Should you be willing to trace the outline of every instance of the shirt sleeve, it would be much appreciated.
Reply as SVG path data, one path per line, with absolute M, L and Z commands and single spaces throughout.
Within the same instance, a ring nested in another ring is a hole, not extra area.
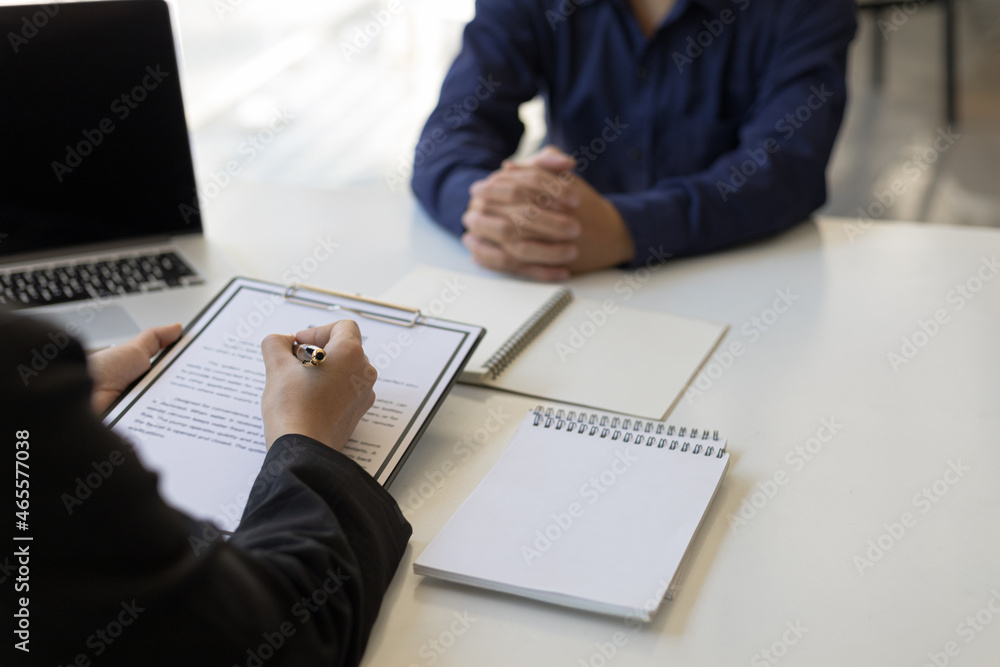
M 531 99 L 539 92 L 539 46 L 548 38 L 536 25 L 540 11 L 519 0 L 477 0 L 475 17 L 465 28 L 461 50 L 445 78 L 438 103 L 425 125 L 415 151 L 412 180 L 413 192 L 432 219 L 455 234 L 464 233 L 461 217 L 469 203 L 469 185 L 499 168 L 503 160 L 515 152 L 524 129 L 518 115 L 519 105 Z
M 838 0 L 833 2 L 786 2 L 782 11 L 766 17 L 771 43 L 766 55 L 756 101 L 740 126 L 738 147 L 722 155 L 704 172 L 663 179 L 646 191 L 609 195 L 632 235 L 637 251 L 632 267 L 667 256 L 704 253 L 782 231 L 804 220 L 826 200 L 825 170 L 844 114 L 847 96 L 845 78 L 847 49 L 856 28 L 853 3 Z
M 393 499 L 357 463 L 305 436 L 285 435 L 273 444 L 252 487 L 239 530 L 228 540 L 210 523 L 197 521 L 167 505 L 157 492 L 157 475 L 145 469 L 130 446 L 102 425 L 89 408 L 90 382 L 82 349 L 62 331 L 0 313 L 0 329 L 5 345 L 0 351 L 0 387 L 6 402 L 2 418 L 4 431 L 20 431 L 30 445 L 31 495 L 30 590 L 31 664 L 217 665 L 358 665 L 384 595 L 405 550 L 411 530 Z

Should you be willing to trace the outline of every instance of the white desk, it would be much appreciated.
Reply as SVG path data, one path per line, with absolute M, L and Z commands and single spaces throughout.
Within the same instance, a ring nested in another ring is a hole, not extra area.
M 1000 255 L 1000 231 L 897 223 L 876 224 L 851 241 L 846 221 L 822 220 L 763 243 L 708 257 L 676 261 L 656 271 L 628 303 L 732 324 L 720 351 L 739 340 L 745 351 L 726 368 L 709 366 L 698 383 L 704 393 L 681 402 L 671 418 L 682 423 L 724 429 L 733 458 L 729 474 L 696 542 L 683 590 L 641 631 L 618 620 L 423 579 L 412 574 L 412 562 L 495 461 L 524 411 L 536 404 L 528 398 L 465 386 L 454 389 L 391 489 L 415 529 L 409 549 L 388 594 L 364 662 L 372 666 L 479 665 L 786 665 L 920 666 L 927 664 L 977 666 L 997 664 L 1000 646 L 1000 277 L 982 261 Z M 212 237 L 223 242 L 256 277 L 278 280 L 295 265 L 309 273 L 304 282 L 378 295 L 419 261 L 476 272 L 461 245 L 427 221 L 408 198 L 361 192 L 320 193 L 235 185 L 205 209 Z M 590 296 L 623 299 L 612 289 L 625 274 L 613 271 L 572 280 L 573 289 Z M 893 370 L 887 353 L 900 354 L 904 335 L 922 345 L 912 359 Z M 338 245 L 326 261 L 307 261 L 326 236 Z M 915 333 L 937 313 L 948 320 L 931 337 Z M 783 314 L 770 311 L 781 290 L 796 298 Z M 889 548 L 878 561 L 865 566 L 870 540 Z M 482 430 L 497 412 L 506 416 L 502 428 L 491 434 Z M 744 505 L 745 525 L 729 525 L 745 498 L 758 506 Z M 485 443 L 475 452 L 454 445 L 476 436 Z M 959 283 L 978 290 L 969 301 L 953 290 Z M 815 452 L 802 459 L 793 450 L 811 445 Z M 760 490 L 777 477 L 771 498 Z M 934 501 L 918 496 L 926 487 Z M 821 427 L 834 421 L 836 434 Z

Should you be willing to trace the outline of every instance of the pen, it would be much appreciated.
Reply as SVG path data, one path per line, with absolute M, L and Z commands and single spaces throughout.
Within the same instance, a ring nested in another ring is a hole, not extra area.
M 321 347 L 309 344 L 299 344 L 297 341 L 293 343 L 293 354 L 300 360 L 303 365 L 312 366 L 317 366 L 325 360 L 326 354 L 325 350 Z

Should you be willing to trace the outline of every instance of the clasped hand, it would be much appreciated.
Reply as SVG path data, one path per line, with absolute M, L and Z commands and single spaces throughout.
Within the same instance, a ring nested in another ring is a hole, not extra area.
M 574 159 L 550 145 L 523 162 L 505 161 L 500 169 L 470 186 L 470 201 L 462 220 L 467 230 L 462 239 L 475 261 L 483 267 L 545 281 L 565 280 L 572 274 L 610 267 L 632 260 L 635 252 L 631 237 L 617 209 L 584 180 L 572 172 Z

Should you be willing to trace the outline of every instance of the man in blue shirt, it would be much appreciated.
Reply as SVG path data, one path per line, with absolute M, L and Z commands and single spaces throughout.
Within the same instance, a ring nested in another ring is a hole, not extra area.
M 412 189 L 432 218 L 461 237 L 477 262 L 485 267 L 545 280 L 561 280 L 574 273 L 621 265 L 638 266 L 670 257 L 708 252 L 787 229 L 803 220 L 826 200 L 825 169 L 844 113 L 846 53 L 856 27 L 852 0 L 477 0 L 476 16 L 465 29 L 463 46 L 443 84 L 440 100 L 424 129 L 416 150 Z M 523 132 L 517 107 L 540 93 L 546 101 L 549 146 L 525 161 L 510 161 Z

